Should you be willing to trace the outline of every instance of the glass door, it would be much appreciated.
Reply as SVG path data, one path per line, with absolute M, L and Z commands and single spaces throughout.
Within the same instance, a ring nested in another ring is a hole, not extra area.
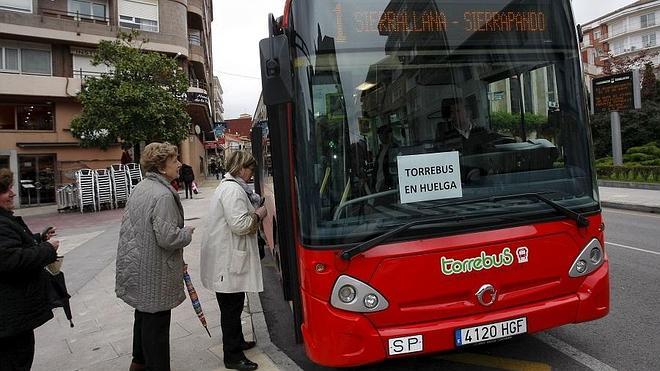
M 55 156 L 49 155 L 32 155 L 28 156 L 19 156 L 20 180 L 19 191 L 21 206 L 30 206 L 55 203 Z

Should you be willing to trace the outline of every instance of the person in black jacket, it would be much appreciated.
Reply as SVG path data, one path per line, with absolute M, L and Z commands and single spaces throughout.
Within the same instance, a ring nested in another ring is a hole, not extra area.
M 186 198 L 187 200 L 190 193 L 191 200 L 193 197 L 192 184 L 195 179 L 193 169 L 190 165 L 186 164 L 182 164 L 180 172 L 180 179 L 183 181 L 185 189 Z
M 55 234 L 54 228 L 50 228 L 42 234 L 32 234 L 21 218 L 13 215 L 15 193 L 13 189 L 13 173 L 7 169 L 0 169 L 0 297 L 2 301 L 0 308 L 0 370 L 30 370 L 34 356 L 34 329 L 42 325 L 53 317 L 47 295 L 48 279 L 45 266 L 56 261 L 59 242 L 50 238 Z

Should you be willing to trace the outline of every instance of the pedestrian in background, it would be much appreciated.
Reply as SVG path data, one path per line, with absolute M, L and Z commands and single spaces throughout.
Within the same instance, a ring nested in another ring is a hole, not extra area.
M 123 150 L 121 158 L 121 164 L 126 165 L 124 164 L 132 163 L 133 161 L 132 157 L 129 151 L 129 147 L 124 147 Z
M 181 167 L 181 171 L 180 180 L 182 180 L 184 184 L 186 199 L 188 199 L 189 194 L 191 199 L 193 198 L 193 189 L 192 184 L 195 180 L 193 168 L 190 165 L 184 164 Z
M 59 241 L 51 239 L 55 234 L 55 228 L 49 228 L 41 234 L 33 234 L 21 218 L 13 215 L 15 193 L 13 189 L 14 177 L 9 169 L 0 169 L 0 296 L 2 303 L 0 307 L 0 370 L 30 370 L 34 358 L 35 346 L 34 329 L 42 325 L 53 317 L 48 298 L 48 273 L 43 267 L 56 261 Z
M 178 193 L 171 187 L 170 182 L 177 177 L 181 164 L 177 159 L 177 147 L 168 143 L 151 143 L 145 147 L 140 163 L 146 174 L 145 179 L 139 183 L 132 192 L 125 208 L 120 230 L 116 266 L 116 295 L 135 309 L 131 371 L 146 370 L 170 371 L 169 333 L 171 318 L 171 309 L 179 305 L 185 298 L 183 279 L 184 269 L 183 248 L 191 243 L 194 227 L 184 226 L 184 213 Z
M 255 172 L 256 162 L 250 152 L 239 150 L 228 155 L 225 163 L 227 172 L 211 197 L 206 229 L 201 248 L 201 277 L 203 285 L 208 289 L 215 291 L 221 314 L 221 324 L 223 340 L 224 366 L 229 369 L 246 370 L 254 370 L 258 368 L 257 364 L 247 359 L 244 352 L 257 344 L 253 341 L 246 342 L 242 331 L 241 316 L 245 299 L 245 292 L 263 292 L 263 285 L 257 238 L 257 232 L 267 212 L 264 206 L 259 206 L 261 198 L 246 185 Z

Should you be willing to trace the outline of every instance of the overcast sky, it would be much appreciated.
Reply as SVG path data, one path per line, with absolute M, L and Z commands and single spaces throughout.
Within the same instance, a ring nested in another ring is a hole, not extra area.
M 267 37 L 267 13 L 273 13 L 277 17 L 283 13 L 284 0 L 217 0 L 213 2 L 214 12 L 214 20 L 212 26 L 214 75 L 219 76 L 224 91 L 223 95 L 225 114 L 225 119 L 237 118 L 242 112 L 253 116 L 261 89 L 258 43 L 260 39 Z M 573 0 L 574 13 L 577 23 L 585 23 L 635 1 L 633 0 Z

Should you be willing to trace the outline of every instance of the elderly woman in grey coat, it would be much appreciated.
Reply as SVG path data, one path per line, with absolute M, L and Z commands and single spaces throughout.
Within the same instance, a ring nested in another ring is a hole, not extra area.
M 134 189 L 127 203 L 121 225 L 116 264 L 116 295 L 136 310 L 133 333 L 133 359 L 129 370 L 170 370 L 169 341 L 169 332 L 171 316 L 171 309 L 179 305 L 185 298 L 183 282 L 184 263 L 183 258 L 183 248 L 191 243 L 194 227 L 184 226 L 184 213 L 178 193 L 171 187 L 170 182 L 177 177 L 181 164 L 178 160 L 178 152 L 177 147 L 168 143 L 151 143 L 145 147 L 140 163 L 147 176 Z

